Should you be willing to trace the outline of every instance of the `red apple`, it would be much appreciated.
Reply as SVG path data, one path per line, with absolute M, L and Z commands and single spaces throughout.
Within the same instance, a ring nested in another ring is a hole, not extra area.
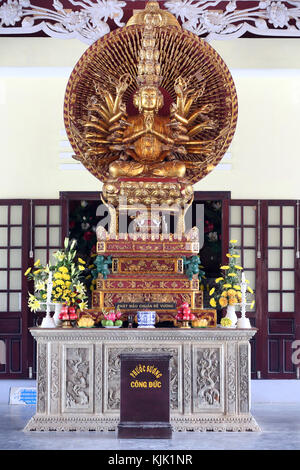
M 188 308 L 189 306 L 188 302 L 184 302 L 181 306 L 183 308 Z
M 194 314 L 191 314 L 190 316 L 190 320 L 195 320 L 195 318 L 196 318 Z
M 185 315 L 189 315 L 191 312 L 192 311 L 188 308 L 184 308 L 183 310 L 183 314 Z
M 77 312 L 76 311 L 75 307 L 72 306 L 68 308 L 68 312 L 69 314 L 73 314 Z

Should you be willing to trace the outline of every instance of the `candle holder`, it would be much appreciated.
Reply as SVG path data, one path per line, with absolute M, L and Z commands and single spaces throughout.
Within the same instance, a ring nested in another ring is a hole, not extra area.
M 246 302 L 246 296 L 247 284 L 245 280 L 245 275 L 246 274 L 242 273 L 241 292 L 242 296 L 241 307 L 241 316 L 237 321 L 236 327 L 239 328 L 247 328 L 247 329 L 251 328 L 250 320 L 246 316 L 246 306 L 251 304 Z
M 51 296 L 53 283 L 52 280 L 52 272 L 50 271 L 47 283 L 47 300 L 44 304 L 46 305 L 46 316 L 44 317 L 40 326 L 40 328 L 56 328 L 56 325 L 53 318 L 51 317 L 50 312 L 50 305 L 54 305 L 51 302 Z

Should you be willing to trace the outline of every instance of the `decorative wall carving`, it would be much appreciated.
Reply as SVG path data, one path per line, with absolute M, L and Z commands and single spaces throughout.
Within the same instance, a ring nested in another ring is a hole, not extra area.
M 240 412 L 245 413 L 249 411 L 249 383 L 248 379 L 249 373 L 249 347 L 248 343 L 244 344 L 240 344 L 239 347 L 239 394 Z
M 37 411 L 40 413 L 46 413 L 46 404 L 47 382 L 46 383 L 47 375 L 47 344 L 39 344 L 37 354 L 38 352 L 38 357 L 37 372 L 39 379 L 37 385 L 37 398 L 38 402 L 37 407 Z
M 65 409 L 76 409 L 89 406 L 90 400 L 90 377 L 89 350 L 83 347 L 77 348 L 73 347 L 71 348 L 67 348 L 66 357 L 66 373 L 65 378 L 66 382 Z
M 75 0 L 60 0 L 49 1 L 48 9 L 44 7 L 47 2 L 36 0 L 5 0 L 0 7 L 0 34 L 4 35 L 21 34 L 30 34 L 42 32 L 49 36 L 64 39 L 76 38 L 90 45 L 111 30 L 125 25 L 125 21 L 120 21 L 136 8 L 135 1 L 103 0 L 83 0 L 79 2 Z M 176 16 L 184 28 L 200 36 L 204 36 L 208 39 L 224 39 L 242 37 L 246 32 L 257 36 L 300 37 L 300 12 L 299 1 L 253 1 L 241 2 L 233 1 L 181 0 L 170 0 L 160 3 L 163 7 Z M 247 3 L 246 8 L 242 3 Z
M 60 393 L 60 389 L 61 383 L 60 385 L 59 356 L 59 351 L 58 344 L 54 343 L 51 347 L 50 370 L 51 378 L 50 387 L 50 404 L 51 412 L 55 414 L 59 413 L 60 409 L 59 410 L 60 402 L 59 404 Z
M 221 361 L 222 361 L 220 348 L 214 348 L 202 347 L 200 348 L 196 348 L 196 364 L 195 385 L 196 399 L 194 402 L 195 411 L 198 411 L 202 409 L 211 409 L 220 408 L 222 396 L 221 383 Z
M 236 408 L 236 399 L 237 395 L 236 384 L 237 364 L 236 355 L 236 344 L 228 343 L 227 348 L 227 406 L 227 412 L 231 413 L 235 412 Z

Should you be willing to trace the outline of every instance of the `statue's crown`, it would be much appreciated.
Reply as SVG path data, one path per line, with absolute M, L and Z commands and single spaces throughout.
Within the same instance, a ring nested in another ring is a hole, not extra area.
M 153 86 L 158 87 L 163 79 L 160 74 L 159 51 L 156 45 L 156 40 L 155 27 L 150 21 L 145 23 L 144 30 L 142 40 L 142 46 L 139 53 L 139 58 L 137 79 L 137 83 L 139 87 L 144 86 Z

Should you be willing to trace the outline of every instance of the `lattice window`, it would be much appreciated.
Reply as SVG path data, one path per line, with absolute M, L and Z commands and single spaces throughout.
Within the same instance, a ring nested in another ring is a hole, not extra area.
M 238 240 L 237 249 L 240 256 L 240 262 L 244 269 L 246 279 L 249 280 L 249 284 L 255 292 L 256 284 L 256 269 L 257 247 L 257 206 L 253 201 L 246 205 L 230 205 L 229 226 L 229 238 Z M 234 200 L 229 203 L 234 204 Z M 252 312 L 255 312 L 255 306 Z

